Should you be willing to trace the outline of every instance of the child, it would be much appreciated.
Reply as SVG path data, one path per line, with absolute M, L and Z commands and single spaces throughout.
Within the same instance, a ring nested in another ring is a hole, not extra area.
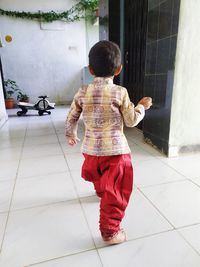
M 132 191 L 133 179 L 133 173 L 130 149 L 123 131 L 123 124 L 129 127 L 135 127 L 143 118 L 145 113 L 145 109 L 149 109 L 152 104 L 152 100 L 149 96 L 141 99 L 136 107 L 131 103 L 126 89 L 120 86 L 113 84 L 113 78 L 119 74 L 122 68 L 121 61 L 121 54 L 118 46 L 110 41 L 100 41 L 93 46 L 89 53 L 89 69 L 91 74 L 95 76 L 93 83 L 81 88 L 75 96 L 66 120 L 66 135 L 68 140 L 68 144 L 75 145 L 79 139 L 77 137 L 77 125 L 79 118 L 82 112 L 85 128 L 85 134 L 81 149 L 85 159 L 82 168 L 82 178 L 93 183 L 97 195 L 101 198 L 100 207 L 100 229 L 103 240 L 109 244 L 116 244 L 124 242 L 126 238 L 125 232 L 120 228 L 120 224 L 125 212 Z

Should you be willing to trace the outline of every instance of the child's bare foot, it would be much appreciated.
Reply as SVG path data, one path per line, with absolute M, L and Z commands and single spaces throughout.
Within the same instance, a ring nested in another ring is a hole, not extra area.
M 125 242 L 126 240 L 126 235 L 123 229 L 119 230 L 113 237 L 106 239 L 108 238 L 103 238 L 104 241 L 109 245 L 119 244 Z

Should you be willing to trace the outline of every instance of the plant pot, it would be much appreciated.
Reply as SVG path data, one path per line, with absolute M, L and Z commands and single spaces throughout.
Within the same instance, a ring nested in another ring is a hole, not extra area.
M 12 98 L 7 98 L 9 99 L 5 99 L 5 103 L 6 109 L 10 109 L 14 108 L 15 104 L 15 100 Z

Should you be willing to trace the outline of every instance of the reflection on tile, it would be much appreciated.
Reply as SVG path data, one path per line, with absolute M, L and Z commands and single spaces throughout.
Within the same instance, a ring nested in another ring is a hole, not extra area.
M 191 248 L 179 234 L 174 231 L 169 231 L 171 232 L 164 233 L 150 237 L 128 242 L 118 246 L 114 246 L 98 249 L 100 256 L 102 260 L 103 266 L 109 267 L 113 266 L 118 267 L 124 266 L 129 267 L 151 267 L 149 266 L 156 267 L 196 267 L 200 265 L 200 258 L 198 254 L 194 252 Z
M 33 265 L 36 267 L 87 267 L 91 266 L 96 267 L 102 267 L 99 257 L 96 250 L 91 250 L 93 251 L 89 251 L 85 252 L 75 255 L 64 257 L 60 258 L 60 259 L 48 261 L 49 262 Z
M 163 74 L 168 72 L 169 63 L 170 47 L 170 38 L 166 38 L 166 39 L 158 41 L 158 51 L 157 56 L 158 58 L 156 66 L 156 73 L 159 74 Z
M 166 94 L 167 82 L 167 75 L 157 75 L 156 78 L 155 96 L 154 101 L 154 107 L 161 108 L 161 107 L 165 107 Z M 159 121 L 159 123 L 162 123 L 162 120 L 160 116 Z M 157 116 L 158 118 L 158 115 Z
M 157 40 L 158 30 L 158 25 L 159 11 L 159 7 L 158 7 L 151 9 L 148 13 L 148 24 L 147 37 L 147 41 L 148 43 L 153 41 Z
M 169 124 L 173 83 L 173 74 L 169 72 L 174 69 L 178 28 L 180 0 L 149 0 L 148 22 L 147 42 L 146 65 L 145 91 L 149 91 L 149 89 L 152 85 L 152 80 L 148 78 L 149 74 L 153 74 L 155 63 L 155 57 L 156 59 L 156 88 L 154 92 L 154 99 L 155 97 L 154 105 L 150 112 L 147 115 L 145 119 L 145 131 L 147 134 L 145 137 L 150 139 L 152 143 L 165 153 L 168 154 Z M 157 47 L 157 52 L 154 56 L 154 50 L 150 43 Z M 158 110 L 155 109 L 160 109 L 159 112 L 161 116 L 158 115 Z M 169 82 L 168 79 L 169 77 L 172 77 Z
M 166 0 L 165 2 L 161 3 L 160 7 L 159 24 L 159 28 L 158 39 L 162 39 L 166 37 L 171 35 L 172 16 L 173 6 L 173 0 Z
M 159 5 L 160 1 L 161 0 L 149 0 L 148 3 L 148 10 L 152 10 L 154 8 Z
M 146 74 L 155 74 L 156 70 L 156 64 L 157 48 L 157 42 L 152 42 L 154 43 L 147 44 L 146 61 Z
M 173 0 L 174 5 L 173 6 L 173 10 L 172 25 L 172 35 L 177 34 L 178 32 L 179 17 L 180 9 L 180 0 Z
M 154 204 L 165 216 L 175 227 L 179 227 L 186 226 L 192 224 L 200 223 L 200 188 L 189 181 L 182 181 L 178 182 L 160 185 L 152 187 L 141 188 L 141 190 Z
M 16 267 L 17 266 L 25 266 L 50 259 L 83 251 L 94 248 L 94 246 L 85 220 L 80 206 L 77 202 L 73 201 L 74 202 L 61 203 L 49 206 L 29 209 L 13 212 L 10 215 L 3 246 L 0 264 L 2 266 Z
M 144 92 L 144 94 L 149 96 L 152 97 L 154 103 L 155 95 L 155 75 L 147 75 L 149 76 L 145 76 Z M 148 112 L 145 113 L 148 114 L 149 110 Z
M 171 38 L 171 46 L 170 50 L 169 65 L 169 69 L 171 70 L 175 69 L 175 64 L 176 50 L 177 40 L 177 36 L 175 36 Z
M 14 196 L 11 209 L 13 210 L 49 204 L 56 202 L 67 201 L 65 200 L 75 199 L 77 196 L 75 192 L 74 188 L 69 172 L 64 173 L 57 173 L 49 175 L 38 176 L 33 178 L 23 179 L 18 179 L 16 183 Z M 29 190 L 26 189 L 29 188 Z

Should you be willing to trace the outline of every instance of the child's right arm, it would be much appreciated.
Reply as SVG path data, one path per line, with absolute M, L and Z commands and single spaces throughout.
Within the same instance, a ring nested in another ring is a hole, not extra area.
M 68 144 L 71 145 L 72 145 L 76 144 L 79 140 L 77 136 L 78 121 L 82 111 L 82 109 L 79 103 L 78 99 L 79 91 L 75 96 L 71 105 L 70 110 L 67 116 L 65 123 L 66 135 Z
M 121 107 L 120 108 L 124 121 L 125 125 L 128 127 L 132 127 L 136 126 L 144 117 L 146 108 L 147 109 L 149 109 L 152 104 L 152 99 L 149 97 L 145 97 L 141 99 L 136 107 L 134 105 L 130 100 L 128 94 L 127 90 L 125 90 L 123 98 Z

